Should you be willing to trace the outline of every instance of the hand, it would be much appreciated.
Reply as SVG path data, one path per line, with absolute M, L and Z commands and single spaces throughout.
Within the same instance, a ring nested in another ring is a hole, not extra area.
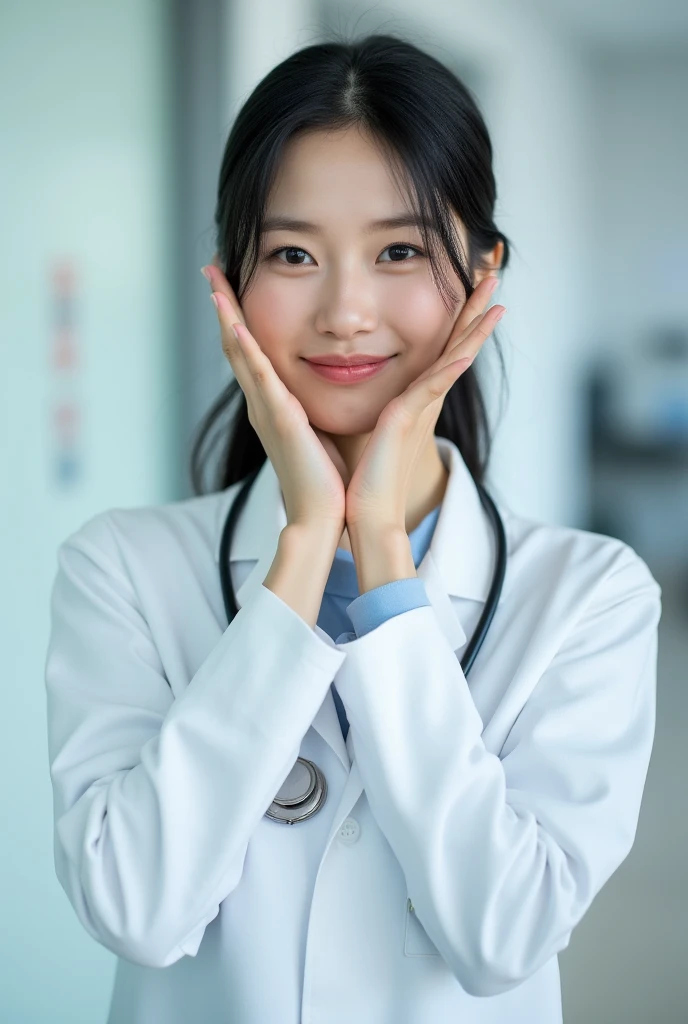
M 406 509 L 409 488 L 419 456 L 426 448 L 429 436 L 433 433 L 445 396 L 449 389 L 474 360 L 482 345 L 506 310 L 503 306 L 493 306 L 485 313 L 481 313 L 488 301 L 497 279 L 489 277 L 480 282 L 461 311 L 443 351 L 435 362 L 385 407 L 351 477 L 346 490 L 345 517 L 349 536 L 363 526 L 377 530 L 400 529 L 406 532 Z
M 339 540 L 344 526 L 345 490 L 342 478 L 310 424 L 301 404 L 280 379 L 270 361 L 246 326 L 245 319 L 231 287 L 222 271 L 212 263 L 203 269 L 210 282 L 220 324 L 223 350 L 246 397 L 249 421 L 258 435 L 279 479 L 289 524 L 328 523 Z

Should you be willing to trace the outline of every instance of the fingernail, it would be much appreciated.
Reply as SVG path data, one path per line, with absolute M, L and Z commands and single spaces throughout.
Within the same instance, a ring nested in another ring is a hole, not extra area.
M 207 269 L 207 266 L 203 266 L 200 270 L 200 271 L 206 279 L 209 283 L 211 279 L 209 273 Z
M 216 308 L 217 309 L 219 310 L 217 299 L 214 293 L 211 293 L 210 297 Z
M 499 321 L 503 317 L 507 310 L 504 308 L 499 314 L 496 319 L 495 323 Z
M 495 277 L 491 280 L 489 287 L 489 290 L 490 294 L 495 290 L 499 282 L 499 278 Z

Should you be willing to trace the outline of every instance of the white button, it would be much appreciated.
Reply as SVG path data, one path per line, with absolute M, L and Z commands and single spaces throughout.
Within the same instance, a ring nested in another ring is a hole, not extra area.
M 349 845 L 354 843 L 358 840 L 360 833 L 360 826 L 356 819 L 349 817 L 344 821 L 339 830 L 337 836 L 340 842 Z

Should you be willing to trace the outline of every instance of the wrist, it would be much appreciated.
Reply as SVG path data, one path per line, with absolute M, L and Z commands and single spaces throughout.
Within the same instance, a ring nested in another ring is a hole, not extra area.
M 289 524 L 280 532 L 276 553 L 263 585 L 277 595 L 304 619 L 312 629 L 317 621 L 324 591 L 331 568 L 338 540 L 334 528 L 308 527 L 303 524 Z
M 359 593 L 362 594 L 385 584 L 403 579 L 417 577 L 410 542 L 406 531 L 401 528 L 367 526 L 363 528 L 349 527 L 350 542 L 357 573 Z
M 287 524 L 282 530 L 279 536 L 279 544 L 301 546 L 307 549 L 311 545 L 314 552 L 323 549 L 331 551 L 332 557 L 343 532 L 345 525 L 343 521 L 339 524 L 333 521 L 316 521 L 308 523 L 302 522 Z

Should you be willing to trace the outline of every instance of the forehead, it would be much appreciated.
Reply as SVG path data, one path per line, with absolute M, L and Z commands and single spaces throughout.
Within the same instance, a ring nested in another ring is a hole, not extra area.
M 396 180 L 387 157 L 372 138 L 356 127 L 333 131 L 309 131 L 290 140 L 285 147 L 267 203 L 266 216 L 285 215 L 324 224 L 363 222 L 410 213 L 411 209 L 403 184 Z

